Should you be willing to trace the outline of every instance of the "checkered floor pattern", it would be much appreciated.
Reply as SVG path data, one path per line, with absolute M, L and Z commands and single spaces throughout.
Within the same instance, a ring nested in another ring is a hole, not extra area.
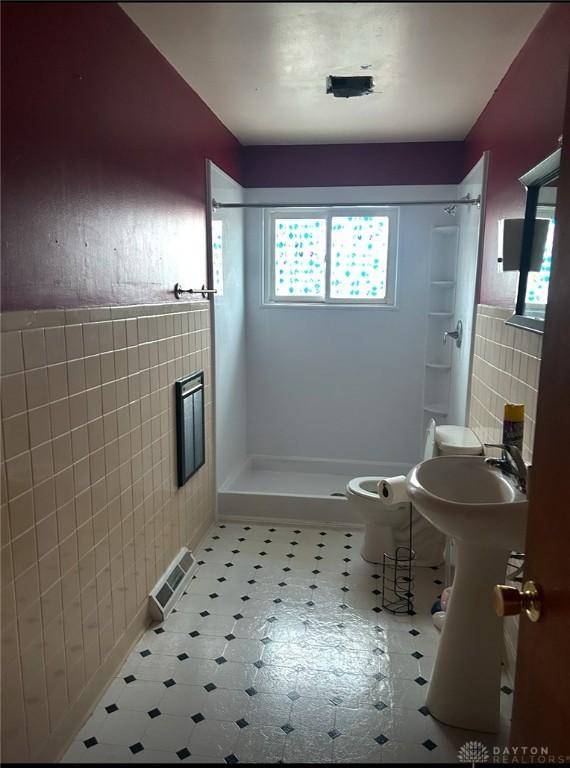
M 216 523 L 195 553 L 199 566 L 185 593 L 165 622 L 151 626 L 134 649 L 66 753 L 63 762 L 132 763 L 227 763 L 457 762 L 458 749 L 468 741 L 480 741 L 488 748 L 507 744 L 512 690 L 506 678 L 501 694 L 502 731 L 495 736 L 447 727 L 430 716 L 425 699 L 439 636 L 431 622 L 430 607 L 442 589 L 443 569 L 415 568 L 414 615 L 395 616 L 382 609 L 382 570 L 363 561 L 359 554 L 362 531 L 253 523 Z

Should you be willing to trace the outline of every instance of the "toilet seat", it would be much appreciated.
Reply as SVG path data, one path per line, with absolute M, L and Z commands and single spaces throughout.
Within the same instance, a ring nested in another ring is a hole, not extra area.
M 381 563 L 385 553 L 395 553 L 397 546 L 409 546 L 410 526 L 411 522 L 413 545 L 416 557 L 415 565 L 434 566 L 442 562 L 445 543 L 445 536 L 417 512 L 409 501 L 394 505 L 385 504 L 379 493 L 378 485 L 387 476 L 364 476 L 351 479 L 346 486 L 346 496 L 354 513 L 365 525 L 365 532 L 361 552 L 362 559 L 371 563 Z M 483 446 L 475 433 L 469 428 L 456 425 L 436 425 L 435 419 L 429 419 L 427 426 L 424 453 L 424 460 L 443 454 L 460 454 L 474 455 L 483 453 Z M 403 467 L 400 471 L 403 475 L 406 471 Z
M 349 491 L 362 498 L 372 500 L 378 502 L 379 500 L 378 483 L 384 479 L 386 479 L 382 476 L 365 476 L 363 477 L 356 477 L 349 481 L 347 488 Z
M 371 563 L 381 563 L 385 552 L 391 553 L 395 551 L 395 535 L 402 529 L 407 528 L 406 540 L 409 544 L 410 502 L 390 506 L 383 504 L 378 489 L 378 485 L 386 476 L 365 476 L 354 478 L 347 483 L 346 490 L 346 496 L 366 526 L 361 552 L 363 559 Z

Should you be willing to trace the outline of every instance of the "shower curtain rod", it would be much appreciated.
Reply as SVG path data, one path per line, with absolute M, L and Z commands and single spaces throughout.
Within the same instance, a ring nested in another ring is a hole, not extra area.
M 469 205 L 476 205 L 480 208 L 481 200 L 480 194 L 475 199 L 467 195 L 465 197 L 455 200 L 442 200 L 428 201 L 424 200 L 406 201 L 365 202 L 357 203 L 352 202 L 348 203 L 330 203 L 326 204 L 292 203 L 288 202 L 282 203 L 276 202 L 254 203 L 222 203 L 213 198 L 212 201 L 212 209 L 217 210 L 223 208 L 355 208 L 389 206 L 420 205 L 442 205 L 446 206 Z

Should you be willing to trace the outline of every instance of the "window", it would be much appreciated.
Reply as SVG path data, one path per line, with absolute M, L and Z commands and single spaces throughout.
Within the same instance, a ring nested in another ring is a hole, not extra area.
M 223 221 L 219 219 L 212 219 L 212 255 L 213 277 L 213 288 L 217 290 L 217 295 L 222 297 L 224 288 L 223 279 Z
M 375 207 L 360 209 L 275 209 L 266 211 L 265 227 L 266 239 L 265 303 L 277 303 L 327 305 L 344 304 L 393 306 L 395 302 L 397 247 L 398 208 Z
M 549 284 L 552 258 L 552 250 L 555 226 L 554 211 L 538 205 L 536 218 L 545 219 L 549 219 L 549 224 L 540 271 L 529 271 L 527 281 L 526 303 L 545 306 L 547 302 Z

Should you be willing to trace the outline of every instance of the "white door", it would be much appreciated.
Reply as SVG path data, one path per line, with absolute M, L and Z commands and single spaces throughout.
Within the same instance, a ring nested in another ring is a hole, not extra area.
M 481 207 L 470 205 L 458 206 L 456 215 L 459 228 L 459 237 L 456 276 L 455 315 L 450 320 L 449 330 L 454 330 L 460 320 L 463 327 L 462 345 L 458 348 L 453 339 L 448 338 L 447 344 L 452 344 L 449 407 L 447 422 L 451 424 L 466 425 L 470 389 L 471 367 L 471 353 L 474 336 L 475 304 L 475 294 L 478 260 L 482 257 L 484 218 L 484 197 L 487 173 L 488 153 L 485 153 L 458 187 L 458 198 L 468 194 L 474 198 L 481 194 L 482 202 Z

